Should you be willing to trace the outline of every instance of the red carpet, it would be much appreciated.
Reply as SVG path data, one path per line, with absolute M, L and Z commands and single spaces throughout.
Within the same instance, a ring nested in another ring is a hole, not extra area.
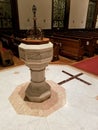
M 87 72 L 91 73 L 95 75 L 98 75 L 98 56 L 94 56 L 94 57 L 86 59 L 82 61 L 78 62 L 73 65 L 75 67 L 83 70 Z

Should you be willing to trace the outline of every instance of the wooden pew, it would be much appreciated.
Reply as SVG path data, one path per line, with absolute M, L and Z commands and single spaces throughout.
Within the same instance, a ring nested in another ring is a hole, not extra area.
M 2 41 L 0 39 L 0 61 L 1 65 L 5 66 L 9 66 L 14 64 L 12 51 L 9 49 L 7 49 L 3 48 Z
M 92 36 L 93 38 L 93 40 L 95 44 L 95 53 L 97 53 L 98 55 L 98 32 L 96 31 L 88 31 L 87 33 L 85 32 L 88 36 Z
M 96 42 L 95 43 L 96 39 L 92 37 L 94 36 L 88 36 L 90 35 L 87 36 L 80 32 L 80 34 L 78 33 L 75 34 L 75 32 L 71 33 L 72 32 L 68 33 L 65 32 L 64 34 L 54 34 L 53 36 L 65 38 L 76 39 L 80 39 L 81 41 L 81 43 L 84 47 L 84 51 L 86 56 L 90 57 L 94 56 L 95 50 L 95 44 Z
M 54 44 L 54 49 L 56 45 L 57 46 L 58 44 L 59 48 L 58 46 L 59 50 L 59 53 L 57 52 L 58 53 L 54 52 L 55 53 L 57 54 L 57 58 L 60 53 L 60 55 L 64 56 L 69 57 L 73 59 L 79 60 L 83 59 L 84 51 L 84 47 L 83 49 L 84 46 L 82 44 L 80 39 L 75 39 L 65 38 L 50 36 L 52 37 L 49 37 L 51 42 Z

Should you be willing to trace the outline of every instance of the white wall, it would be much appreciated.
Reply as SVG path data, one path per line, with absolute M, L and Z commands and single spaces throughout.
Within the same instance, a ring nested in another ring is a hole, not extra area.
M 51 25 L 52 11 L 52 0 L 18 0 L 18 7 L 19 17 L 19 21 L 20 29 L 28 29 L 32 27 L 33 27 L 33 17 L 32 8 L 33 4 L 35 4 L 37 8 L 37 26 L 42 28 L 43 29 L 51 29 Z M 89 1 L 90 0 L 71 0 L 70 10 L 69 21 L 69 29 L 74 28 L 85 28 L 87 12 L 88 8 L 87 9 Z
M 33 27 L 33 17 L 32 8 L 33 4 L 35 4 L 37 8 L 37 23 L 38 27 L 41 27 L 43 29 L 50 29 L 51 27 L 51 21 L 52 5 L 52 0 L 18 0 L 18 5 L 19 21 L 20 29 L 28 29 L 32 27 Z
M 85 28 L 86 22 L 87 13 L 88 9 L 89 0 L 71 0 L 70 10 L 69 21 L 69 29 L 76 28 Z
M 98 28 L 98 16 L 97 14 L 96 24 L 95 28 Z
M 19 23 L 20 29 L 27 29 L 31 27 L 32 25 L 33 27 L 32 21 L 33 13 L 32 15 L 32 10 L 33 0 L 18 0 L 18 7 L 19 19 Z
M 51 25 L 52 11 L 52 0 L 33 0 L 33 4 L 35 4 L 37 8 L 37 25 L 42 28 L 45 29 L 51 29 Z

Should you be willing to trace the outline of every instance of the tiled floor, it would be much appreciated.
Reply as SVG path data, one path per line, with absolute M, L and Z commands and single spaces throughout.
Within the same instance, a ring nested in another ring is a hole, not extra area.
M 64 106 L 66 102 L 66 98 L 65 89 L 54 82 L 52 81 L 47 81 L 47 82 L 51 87 L 51 94 L 50 98 L 49 98 L 46 100 L 40 103 L 35 102 L 31 102 L 26 99 L 25 96 L 25 91 L 29 84 L 29 82 L 27 83 L 25 83 L 17 87 L 16 88 L 9 98 L 9 100 L 13 107 L 17 113 L 18 114 L 26 115 L 37 116 L 42 117 L 46 117 L 52 113 L 59 109 L 63 106 Z
M 66 103 L 61 107 L 53 112 L 51 113 L 46 116 L 37 116 L 26 114 L 19 114 L 15 109 L 9 99 L 17 87 L 24 83 L 28 82 L 30 79 L 30 74 L 29 69 L 24 65 L 20 65 L 22 66 L 11 68 L 6 70 L 0 71 L 0 130 L 98 130 L 98 77 L 88 74 L 84 72 L 83 73 L 82 75 L 77 78 L 79 78 L 90 83 L 91 83 L 91 85 L 87 85 L 87 84 L 75 78 L 61 85 L 61 88 L 65 89 L 65 96 L 62 98 L 66 98 Z M 70 77 L 69 75 L 62 72 L 62 70 L 63 70 L 73 75 L 77 75 L 77 74 L 81 73 L 81 71 L 76 69 L 76 68 L 66 65 L 58 65 L 54 64 L 56 65 L 49 65 L 46 69 L 46 80 L 51 80 L 56 83 L 69 79 Z M 22 104 L 19 109 L 23 109 Z M 17 99 L 17 97 L 15 101 L 19 103 Z

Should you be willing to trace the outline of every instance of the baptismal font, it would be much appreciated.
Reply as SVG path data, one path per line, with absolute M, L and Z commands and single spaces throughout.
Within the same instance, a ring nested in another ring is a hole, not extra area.
M 36 25 L 36 7 L 34 4 L 32 8 L 33 14 L 33 19 L 34 27 L 32 29 L 28 30 L 27 34 L 27 38 L 24 38 L 23 40 L 24 42 L 19 45 L 19 52 L 20 60 L 21 58 L 30 69 L 31 75 L 31 80 L 25 92 L 25 96 L 29 101 L 34 102 L 40 102 L 44 101 L 50 97 L 51 95 L 51 86 L 46 82 L 45 77 L 45 69 L 46 67 L 52 59 L 53 55 L 53 45 L 49 40 L 48 38 L 44 38 L 41 29 L 38 29 Z

